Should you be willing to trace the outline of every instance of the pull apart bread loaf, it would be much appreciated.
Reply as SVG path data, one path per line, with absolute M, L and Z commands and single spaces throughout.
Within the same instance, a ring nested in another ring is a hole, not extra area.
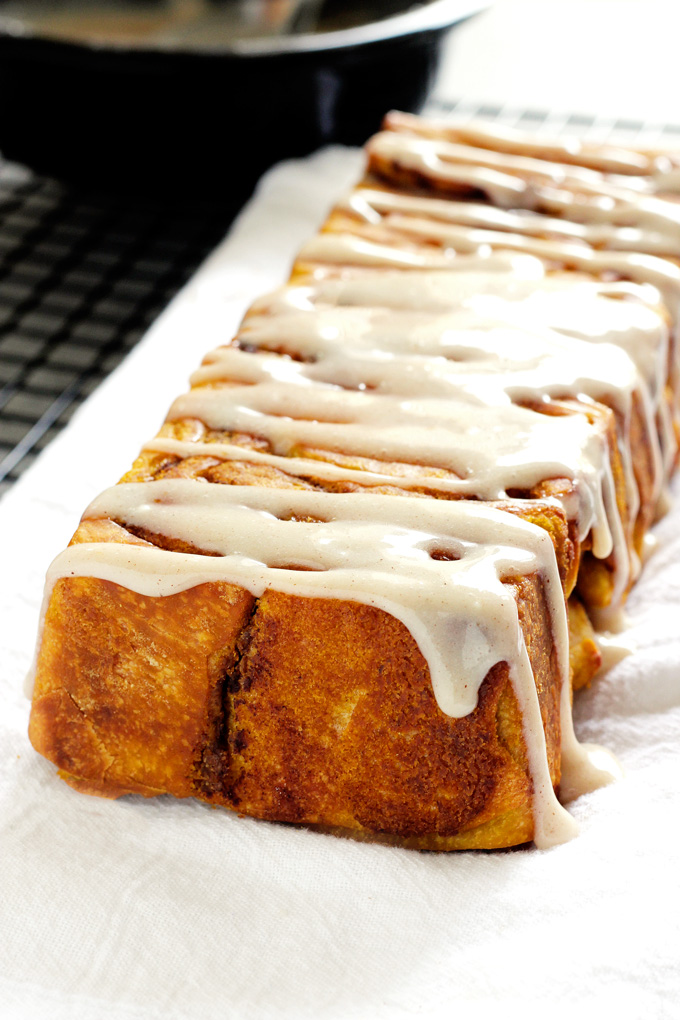
M 572 835 L 575 824 L 560 803 L 609 780 L 615 768 L 575 740 L 571 719 L 572 690 L 590 682 L 601 660 L 593 627 L 612 625 L 639 571 L 645 533 L 663 506 L 677 451 L 677 321 L 680 290 L 680 161 L 673 154 L 537 139 L 494 128 L 458 126 L 393 113 L 367 147 L 367 177 L 331 213 L 324 228 L 299 254 L 289 284 L 253 304 L 233 341 L 209 355 L 129 473 L 88 508 L 69 547 L 49 570 L 29 732 L 34 745 L 73 787 L 88 793 L 190 796 L 246 814 L 420 849 L 495 848 L 531 841 L 547 847 Z

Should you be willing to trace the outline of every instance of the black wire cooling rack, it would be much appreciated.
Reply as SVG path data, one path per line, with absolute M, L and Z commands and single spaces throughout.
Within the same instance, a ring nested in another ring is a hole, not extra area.
M 75 410 L 134 345 L 179 288 L 222 237 L 236 210 L 225 206 L 212 207 L 90 194 L 0 160 L 0 493 L 12 483 L 67 422 Z
M 225 233 L 242 199 L 230 207 L 164 200 L 161 204 L 147 200 L 91 194 L 0 160 L 0 494 L 21 474 L 71 417 L 74 411 L 131 349 L 167 303 Z M 428 105 L 427 113 L 453 112 L 462 117 L 481 117 L 556 132 L 572 129 L 599 137 L 624 133 L 629 139 L 680 145 L 680 126 L 596 118 L 592 116 L 435 101 Z

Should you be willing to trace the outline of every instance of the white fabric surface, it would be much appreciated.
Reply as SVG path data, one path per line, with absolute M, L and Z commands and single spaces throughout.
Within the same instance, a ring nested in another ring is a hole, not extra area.
M 577 699 L 577 730 L 582 738 L 605 744 L 619 756 L 626 778 L 571 805 L 581 827 L 580 838 L 544 853 L 533 849 L 498 853 L 426 854 L 362 844 L 248 819 L 192 802 L 127 798 L 116 803 L 78 795 L 58 780 L 53 767 L 33 752 L 26 737 L 28 705 L 21 690 L 34 639 L 43 575 L 51 557 L 67 542 L 87 501 L 124 471 L 206 350 L 227 338 L 251 298 L 284 280 L 293 252 L 317 227 L 329 203 L 359 171 L 358 154 L 335 150 L 272 171 L 230 235 L 117 372 L 103 385 L 0 505 L 2 543 L 0 721 L 0 1019 L 5 1020 L 185 1020 L 452 1017 L 467 1006 L 479 1017 L 547 1015 L 561 1017 L 672 1018 L 680 1010 L 678 809 L 680 805 L 680 503 L 656 528 L 661 547 L 648 564 L 628 606 L 637 651 Z

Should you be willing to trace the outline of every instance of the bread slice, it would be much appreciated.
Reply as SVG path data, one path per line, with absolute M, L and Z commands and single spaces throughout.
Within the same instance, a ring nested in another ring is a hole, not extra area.
M 531 779 L 521 715 L 505 661 L 485 672 L 475 711 L 456 719 L 439 709 L 423 654 L 406 626 L 383 609 L 363 602 L 298 596 L 267 589 L 258 599 L 241 585 L 208 581 L 164 597 L 150 597 L 101 577 L 63 576 L 56 582 L 46 614 L 31 723 L 31 740 L 77 788 L 110 796 L 126 793 L 192 795 L 260 817 L 366 832 L 387 833 L 416 846 L 510 845 L 533 837 Z M 525 576 L 502 578 L 509 597 L 514 602 L 536 683 L 551 779 L 556 784 L 560 774 L 560 699 L 562 676 L 542 572 L 536 569 Z M 561 511 L 529 502 L 512 508 L 519 518 L 545 530 L 560 553 L 562 574 L 569 575 L 573 552 Z M 89 552 L 100 542 L 154 547 L 149 540 L 168 545 L 158 534 L 142 538 L 106 518 L 85 519 L 73 541 Z M 385 503 L 401 504 L 405 497 L 383 497 Z M 511 516 L 494 508 L 497 519 Z

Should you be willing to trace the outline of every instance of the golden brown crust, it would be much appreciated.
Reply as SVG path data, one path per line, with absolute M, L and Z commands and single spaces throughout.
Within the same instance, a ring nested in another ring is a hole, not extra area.
M 588 686 L 599 670 L 602 664 L 602 658 L 593 628 L 585 609 L 577 596 L 573 595 L 567 602 L 568 614 L 571 682 L 573 691 Z
M 62 579 L 56 583 L 46 615 L 37 668 L 29 735 L 34 747 L 77 781 L 104 785 L 110 790 L 157 793 L 172 792 L 176 797 L 193 795 L 191 775 L 197 752 L 214 710 L 210 695 L 228 663 L 237 636 L 253 605 L 252 595 L 235 586 L 221 583 L 205 584 L 165 598 L 145 598 L 108 581 L 86 577 Z M 101 539 L 111 538 L 111 522 L 102 522 Z M 86 523 L 87 540 L 93 540 L 97 522 Z M 137 541 L 123 532 L 116 540 Z
M 527 801 L 526 754 L 517 730 L 519 715 L 504 663 L 493 668 L 482 686 L 477 709 L 470 716 L 452 720 L 437 707 L 425 663 L 410 634 L 398 621 L 377 609 L 268 593 L 252 618 L 238 671 L 229 678 L 227 803 L 255 817 L 389 833 L 405 838 L 454 835 L 482 824 Z M 552 677 L 542 694 L 547 718 L 554 725 Z M 506 841 L 525 836 L 505 831 Z M 281 641 L 282 627 L 291 640 Z

